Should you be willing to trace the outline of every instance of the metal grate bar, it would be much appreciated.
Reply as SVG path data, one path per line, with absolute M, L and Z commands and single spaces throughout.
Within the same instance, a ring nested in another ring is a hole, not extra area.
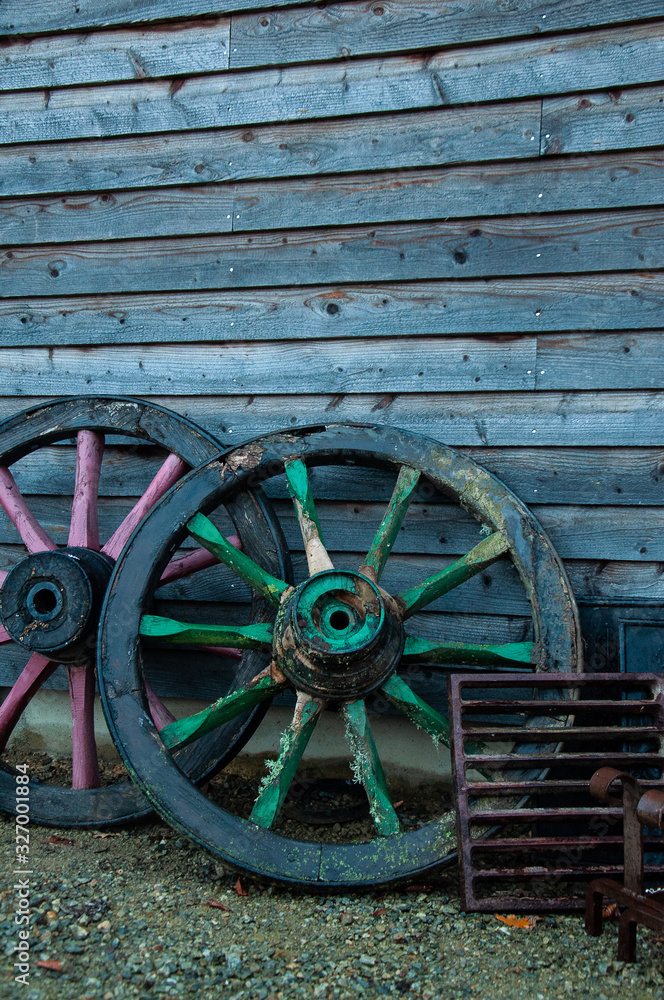
M 476 912 L 558 910 L 583 910 L 582 892 L 566 884 L 623 871 L 622 808 L 598 805 L 587 790 L 590 778 L 599 765 L 610 765 L 642 775 L 644 787 L 661 787 L 664 783 L 664 677 L 653 674 L 539 674 L 450 674 L 449 683 L 453 773 L 456 790 L 459 855 L 462 869 L 462 892 L 464 909 Z M 646 837 L 649 850 L 664 852 L 664 838 Z M 662 879 L 664 864 L 646 865 L 646 874 Z M 485 745 L 493 740 L 509 745 L 494 753 Z M 514 863 L 521 851 L 529 863 L 521 867 Z M 520 831 L 512 836 L 503 835 L 508 823 Z M 515 717 L 523 716 L 524 726 L 515 727 Z M 574 743 L 585 749 L 575 753 Z M 556 715 L 561 725 L 551 725 Z

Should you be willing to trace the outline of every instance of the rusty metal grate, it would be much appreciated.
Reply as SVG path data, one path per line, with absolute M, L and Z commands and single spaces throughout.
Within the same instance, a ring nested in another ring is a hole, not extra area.
M 521 912 L 583 910 L 586 884 L 595 877 L 621 875 L 623 868 L 622 808 L 599 805 L 588 793 L 589 779 L 602 764 L 635 774 L 645 789 L 664 787 L 664 677 L 653 674 L 475 674 L 450 675 L 450 718 L 452 729 L 452 760 L 457 799 L 458 838 L 464 908 L 469 911 L 490 912 L 507 909 Z M 664 839 L 658 834 L 645 836 L 646 877 L 664 885 Z

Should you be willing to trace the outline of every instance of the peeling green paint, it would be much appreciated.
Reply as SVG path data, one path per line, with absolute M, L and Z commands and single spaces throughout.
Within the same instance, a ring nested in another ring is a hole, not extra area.
M 405 641 L 403 659 L 416 661 L 465 666 L 502 666 L 507 664 L 532 665 L 532 655 L 535 643 L 528 642 L 487 645 L 456 643 L 441 643 L 407 635 Z
M 371 577 L 375 582 L 379 580 L 409 507 L 420 477 L 420 472 L 407 466 L 402 466 L 391 498 L 384 516 L 369 549 L 367 556 L 360 572 Z
M 356 782 L 363 784 L 369 800 L 371 813 L 380 836 L 391 836 L 400 832 L 400 823 L 391 801 L 383 769 L 377 751 L 363 700 L 343 704 L 342 709 L 346 732 L 353 754 L 351 765 Z
M 189 534 L 256 590 L 261 593 L 276 607 L 279 603 L 282 595 L 290 586 L 284 581 L 273 576 L 240 550 L 231 545 L 211 521 L 204 514 L 198 513 L 186 524 Z
M 159 735 L 165 746 L 173 753 L 262 702 L 271 698 L 286 686 L 286 681 L 275 681 L 269 676 L 263 676 L 255 684 L 239 689 L 220 699 L 203 711 L 172 723 L 161 729 Z
M 319 701 L 307 700 L 302 706 L 301 713 L 296 708 L 296 714 L 290 726 L 282 733 L 277 761 L 266 761 L 267 773 L 262 780 L 250 819 L 258 825 L 270 828 L 281 808 L 313 731 L 323 706 Z
M 245 626 L 204 625 L 180 622 L 169 618 L 152 615 L 142 615 L 139 634 L 152 645 L 170 645 L 175 644 L 205 646 L 222 646 L 246 649 L 272 650 L 272 626 L 268 623 L 257 623 Z
M 496 532 L 477 544 L 472 550 L 445 569 L 430 577 L 422 583 L 400 594 L 399 598 L 405 606 L 404 618 L 408 618 L 422 608 L 451 590 L 492 564 L 509 549 L 509 542 L 500 532 Z
M 410 718 L 415 725 L 428 733 L 437 745 L 442 742 L 445 746 L 450 747 L 450 731 L 448 722 L 445 718 L 422 699 L 396 674 L 392 674 L 381 686 L 381 690 L 388 700 Z

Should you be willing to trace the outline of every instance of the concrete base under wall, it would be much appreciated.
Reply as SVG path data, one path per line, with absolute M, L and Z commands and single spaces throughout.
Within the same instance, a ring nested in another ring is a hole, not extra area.
M 372 727 L 380 757 L 388 777 L 407 785 L 451 783 L 450 753 L 446 747 L 435 747 L 431 738 L 402 716 L 371 716 Z M 71 757 L 71 715 L 68 692 L 54 690 L 42 690 L 37 693 L 23 714 L 13 736 L 12 746 L 48 753 L 52 757 Z M 284 707 L 272 707 L 242 753 L 230 766 L 230 770 L 251 774 L 262 773 L 264 758 L 277 756 L 281 734 L 292 718 L 292 710 Z M 304 761 L 308 769 L 325 765 L 325 773 L 333 776 L 350 758 L 340 716 L 328 711 L 320 720 L 309 743 Z M 101 758 L 110 761 L 118 760 L 118 756 L 105 723 L 98 698 L 95 707 L 95 727 L 98 750 Z M 165 699 L 165 704 L 178 719 L 207 707 L 205 702 L 180 699 Z M 6 689 L 0 691 L 2 698 L 6 693 Z

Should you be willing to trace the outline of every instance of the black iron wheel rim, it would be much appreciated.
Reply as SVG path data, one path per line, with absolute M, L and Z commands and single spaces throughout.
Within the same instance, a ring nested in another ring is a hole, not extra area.
M 79 431 L 90 430 L 103 434 L 115 434 L 160 446 L 192 468 L 220 453 L 222 447 L 216 438 L 189 419 L 156 404 L 129 397 L 80 397 L 61 398 L 25 410 L 0 423 L 0 466 L 10 466 L 30 453 L 50 444 L 75 437 Z M 33 779 L 30 790 L 30 820 L 40 825 L 62 827 L 100 827 L 127 823 L 150 815 L 152 810 L 139 788 L 129 781 L 88 789 L 60 787 Z M 272 569 L 288 577 L 291 572 L 286 546 L 269 504 L 260 489 L 248 495 L 250 502 L 229 512 L 239 534 L 243 536 L 243 520 L 261 535 L 259 547 L 253 542 L 249 545 L 256 557 L 271 560 Z M 265 712 L 264 706 L 246 715 L 220 739 L 212 740 L 198 752 L 182 756 L 181 763 L 199 783 L 204 781 L 226 764 L 227 758 L 249 739 Z M 15 783 L 16 769 L 0 760 L 0 810 L 12 814 L 16 808 Z M 240 673 L 252 676 L 263 661 L 261 654 L 250 653 L 242 659 Z M 271 612 L 264 601 L 258 600 L 253 603 L 253 615 L 257 621 Z
M 389 427 L 328 425 L 293 429 L 262 437 L 194 471 L 150 513 L 117 564 L 108 592 L 99 635 L 100 686 L 106 718 L 130 772 L 160 814 L 174 827 L 214 855 L 254 875 L 276 883 L 321 888 L 369 886 L 410 879 L 435 870 L 454 856 L 454 818 L 450 813 L 413 831 L 364 843 L 334 844 L 291 840 L 231 814 L 209 801 L 184 777 L 145 716 L 141 689 L 141 654 L 138 636 L 142 604 L 159 569 L 159 561 L 147 562 L 147 530 L 166 551 L 196 512 L 207 513 L 242 489 L 282 472 L 285 462 L 298 455 L 308 464 L 357 464 L 398 469 L 405 463 L 423 471 L 433 484 L 453 496 L 474 515 L 504 533 L 510 544 L 509 552 L 531 603 L 538 654 L 536 670 L 575 671 L 582 669 L 578 615 L 566 574 L 547 536 L 527 508 L 499 480 L 466 457 L 434 441 Z M 125 624 L 122 643 L 110 634 L 108 623 L 121 618 Z M 139 725 L 135 725 L 136 712 L 144 712 Z M 132 578 L 135 592 L 127 585 Z

